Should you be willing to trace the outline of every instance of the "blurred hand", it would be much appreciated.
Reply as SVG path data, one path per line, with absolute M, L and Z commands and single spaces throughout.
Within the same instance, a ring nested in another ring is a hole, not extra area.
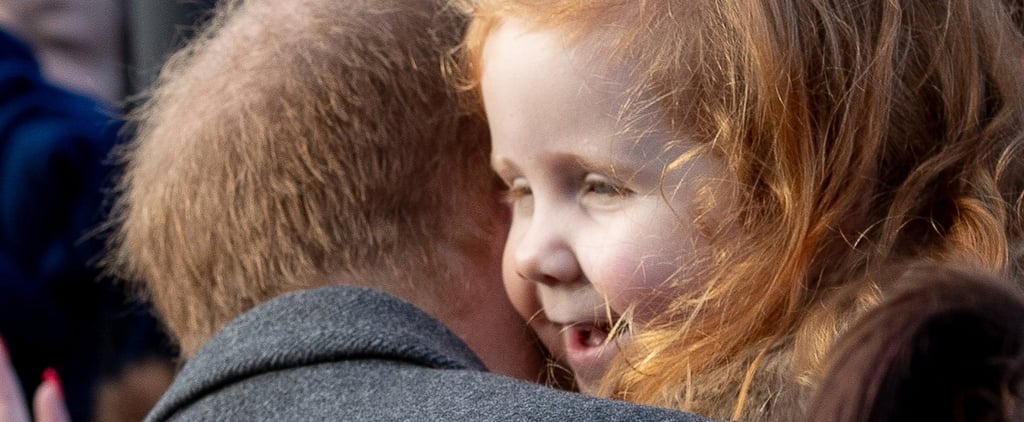
M 16 376 L 9 357 L 6 346 L 0 343 L 0 420 L 15 422 L 29 422 L 26 404 L 21 392 L 20 385 Z
M 26 401 L 22 395 L 19 383 L 6 348 L 0 339 L 0 421 L 21 422 L 30 422 Z M 35 422 L 71 422 L 63 397 L 62 387 L 55 371 L 48 369 L 41 384 L 34 395 L 33 406 L 36 416 Z

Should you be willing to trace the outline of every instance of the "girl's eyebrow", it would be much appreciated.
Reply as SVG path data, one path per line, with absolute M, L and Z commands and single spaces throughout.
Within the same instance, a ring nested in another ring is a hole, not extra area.
M 613 154 L 608 154 L 599 156 L 594 154 L 567 152 L 561 152 L 547 157 L 548 164 L 564 168 L 572 168 L 584 171 L 604 174 L 608 176 L 633 178 L 649 169 L 658 171 L 660 176 L 661 167 L 647 166 L 648 162 L 624 159 Z M 502 177 L 506 177 L 521 172 L 514 160 L 506 156 L 498 155 L 492 155 L 490 158 L 491 166 L 495 173 Z
M 607 173 L 608 176 L 620 176 L 633 177 L 642 172 L 647 167 L 644 162 L 637 162 L 630 160 L 621 159 L 621 157 L 611 156 L 604 156 L 600 157 L 576 155 L 573 159 L 575 165 L 584 170 L 600 173 Z
M 606 157 L 597 157 L 590 155 L 574 155 L 573 160 L 577 166 L 587 169 L 611 169 L 619 167 L 614 158 L 610 156 Z

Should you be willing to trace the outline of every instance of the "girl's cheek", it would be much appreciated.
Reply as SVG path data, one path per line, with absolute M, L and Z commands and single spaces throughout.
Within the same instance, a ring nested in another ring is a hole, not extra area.
M 515 310 L 525 319 L 532 317 L 540 308 L 539 302 L 531 282 L 527 280 L 522 279 L 515 270 L 515 265 L 510 255 L 506 252 L 502 261 L 502 275 L 505 291 Z
M 541 309 L 534 290 L 527 283 L 511 281 L 506 280 L 505 285 L 505 290 L 509 297 L 511 303 L 520 316 L 525 319 L 529 319 Z
M 606 254 L 601 261 L 605 264 L 602 272 L 591 281 L 606 298 L 613 311 L 622 313 L 633 306 L 634 318 L 640 321 L 649 320 L 660 297 L 667 296 L 663 290 L 664 281 L 668 279 L 675 273 L 677 268 L 670 257 L 632 252 L 621 254 Z

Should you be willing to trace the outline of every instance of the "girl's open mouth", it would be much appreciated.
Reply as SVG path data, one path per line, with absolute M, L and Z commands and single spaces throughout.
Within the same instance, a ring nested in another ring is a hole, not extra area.
M 576 349 L 583 350 L 602 346 L 607 341 L 610 330 L 610 324 L 587 324 L 576 324 L 566 328 L 567 334 L 567 349 Z
M 599 383 L 612 359 L 617 355 L 622 332 L 618 331 L 614 337 L 610 337 L 611 333 L 611 323 L 594 323 L 588 322 L 566 325 L 563 329 L 563 338 L 566 352 L 565 361 L 572 369 L 581 392 L 594 394 Z

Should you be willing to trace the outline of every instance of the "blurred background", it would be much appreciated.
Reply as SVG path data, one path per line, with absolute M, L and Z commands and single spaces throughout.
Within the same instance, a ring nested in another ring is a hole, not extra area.
M 122 120 L 145 94 L 167 56 L 182 45 L 209 14 L 217 0 L 0 0 L 0 333 L 14 361 L 24 390 L 31 396 L 45 368 L 54 368 L 60 375 L 73 421 L 140 421 L 169 384 L 177 364 L 174 350 L 147 307 L 99 269 L 107 231 L 102 225 L 110 207 L 114 175 L 118 170 L 109 153 L 132 135 Z

